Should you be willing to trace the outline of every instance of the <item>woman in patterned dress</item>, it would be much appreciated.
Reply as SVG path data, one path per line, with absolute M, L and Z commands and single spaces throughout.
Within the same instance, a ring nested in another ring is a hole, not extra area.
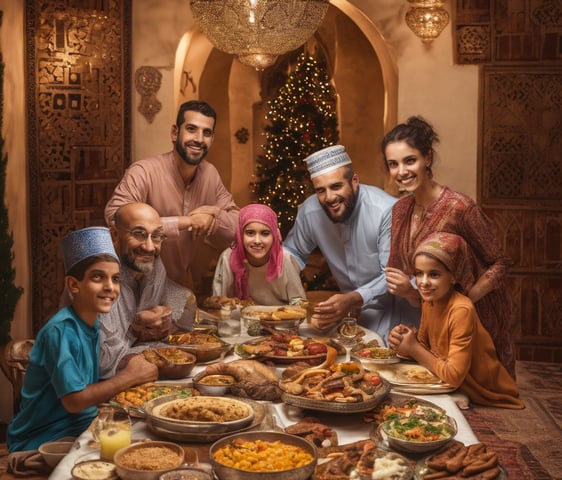
M 383 139 L 381 148 L 386 167 L 392 179 L 405 195 L 394 205 L 392 213 L 391 246 L 390 255 L 386 270 L 387 284 L 390 293 L 405 298 L 414 306 L 420 306 L 420 297 L 412 279 L 414 273 L 412 260 L 413 254 L 422 241 L 432 233 L 441 231 L 457 234 L 465 239 L 469 247 L 469 261 L 476 281 L 467 295 L 472 301 L 484 326 L 491 335 L 500 361 L 511 375 L 515 378 L 514 325 L 510 299 L 505 281 L 507 272 L 512 262 L 502 249 L 494 234 L 491 222 L 481 209 L 471 198 L 438 183 L 433 179 L 434 147 L 440 139 L 430 124 L 423 117 L 415 116 L 393 128 Z

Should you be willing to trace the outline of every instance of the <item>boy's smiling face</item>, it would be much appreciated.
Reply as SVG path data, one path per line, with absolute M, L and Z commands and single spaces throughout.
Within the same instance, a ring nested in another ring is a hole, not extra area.
M 118 262 L 105 261 L 101 261 L 93 264 L 86 270 L 83 279 L 79 280 L 71 276 L 66 276 L 67 286 L 73 298 L 72 305 L 77 314 L 88 324 L 92 326 L 99 313 L 108 313 L 117 299 L 120 292 L 120 271 Z

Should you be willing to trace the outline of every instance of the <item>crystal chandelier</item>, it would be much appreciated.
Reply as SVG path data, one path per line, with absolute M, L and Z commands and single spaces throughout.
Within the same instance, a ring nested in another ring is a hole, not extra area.
M 413 6 L 407 11 L 405 19 L 408 26 L 417 36 L 421 38 L 423 42 L 428 43 L 438 37 L 449 21 L 449 14 L 443 7 L 445 1 L 439 0 L 407 0 Z
M 278 55 L 294 50 L 304 44 L 314 33 L 323 20 L 329 5 L 329 0 L 189 0 L 195 22 L 216 48 L 227 53 L 236 55 L 241 62 L 260 70 L 273 65 Z

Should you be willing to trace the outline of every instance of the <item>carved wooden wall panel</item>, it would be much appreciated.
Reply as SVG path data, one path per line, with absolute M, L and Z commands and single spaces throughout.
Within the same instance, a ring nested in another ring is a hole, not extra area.
M 510 62 L 551 61 L 562 59 L 562 8 L 560 0 L 531 0 L 521 1 L 495 0 L 457 0 L 455 20 L 453 30 L 455 38 L 457 62 L 462 64 Z
M 33 325 L 35 333 L 58 308 L 64 276 L 60 243 L 61 238 L 70 231 L 92 225 L 104 225 L 103 208 L 130 159 L 130 51 L 131 0 L 28 0 L 26 6 L 26 52 L 28 72 L 28 140 L 31 204 L 31 235 L 33 274 Z
M 478 199 L 497 226 L 498 234 L 515 263 L 508 280 L 511 287 L 516 321 L 519 327 L 518 358 L 526 360 L 562 361 L 562 72 L 562 4 L 560 0 L 457 0 L 453 28 L 456 61 L 460 64 L 477 64 L 482 65 L 480 142 L 479 151 Z
M 518 358 L 531 360 L 562 361 L 562 65 L 536 68 L 483 66 L 482 80 L 483 96 L 479 177 L 480 201 L 495 224 L 506 249 L 515 263 L 508 278 L 512 289 L 516 319 L 521 328 L 518 343 Z

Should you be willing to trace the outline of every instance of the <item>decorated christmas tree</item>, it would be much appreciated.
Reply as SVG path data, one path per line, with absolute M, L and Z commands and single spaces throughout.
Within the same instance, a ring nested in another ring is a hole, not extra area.
M 298 58 L 294 69 L 274 99 L 268 101 L 267 125 L 264 130 L 265 139 L 264 154 L 259 156 L 257 162 L 253 190 L 258 196 L 258 202 L 268 205 L 278 214 L 280 230 L 284 238 L 293 225 L 298 207 L 312 192 L 312 187 L 304 159 L 309 155 L 325 147 L 337 143 L 338 137 L 335 91 L 329 81 L 326 67 L 309 55 L 301 54 Z

